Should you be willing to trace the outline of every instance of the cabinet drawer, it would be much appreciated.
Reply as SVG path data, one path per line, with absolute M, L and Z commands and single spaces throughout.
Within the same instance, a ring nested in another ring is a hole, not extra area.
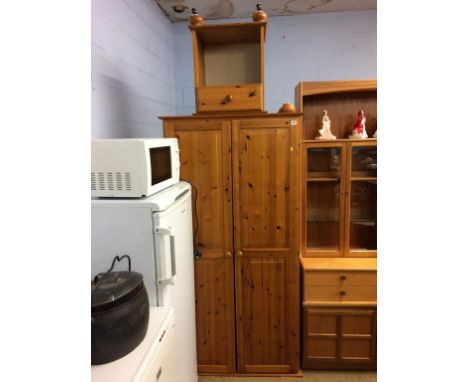
M 263 86 L 260 84 L 250 84 L 246 85 L 201 87 L 196 89 L 197 95 L 197 112 L 203 112 L 226 111 L 263 110 Z
M 306 287 L 311 286 L 377 286 L 377 276 L 376 272 L 370 271 L 310 271 L 305 273 L 304 280 L 304 284 Z
M 376 286 L 314 286 L 307 289 L 307 293 L 304 297 L 304 302 L 317 301 L 346 302 L 364 301 L 367 302 L 376 302 L 377 299 Z

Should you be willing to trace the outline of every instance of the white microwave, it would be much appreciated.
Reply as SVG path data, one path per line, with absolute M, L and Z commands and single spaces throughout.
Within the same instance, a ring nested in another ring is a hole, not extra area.
M 151 195 L 178 182 L 180 178 L 180 166 L 178 140 L 174 138 L 145 139 L 102 139 L 92 140 L 91 147 L 91 161 L 92 165 L 91 176 L 91 196 L 96 197 L 143 197 Z

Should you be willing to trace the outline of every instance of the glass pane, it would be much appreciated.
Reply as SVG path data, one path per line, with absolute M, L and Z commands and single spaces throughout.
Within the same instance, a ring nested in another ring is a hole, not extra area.
M 352 181 L 351 186 L 350 226 L 350 250 L 377 250 L 377 180 L 374 181 Z
M 168 146 L 150 148 L 151 167 L 152 181 L 151 185 L 155 185 L 164 181 L 168 179 L 172 176 L 171 155 L 171 148 Z
M 307 165 L 308 177 L 310 179 L 325 177 L 339 178 L 341 169 L 341 148 L 308 148 L 308 161 Z
M 377 176 L 377 147 L 352 147 L 352 177 L 366 176 L 375 177 Z
M 308 182 L 307 189 L 307 244 L 309 248 L 334 249 L 338 249 L 339 241 L 340 184 L 340 181 L 331 181 L 327 182 Z

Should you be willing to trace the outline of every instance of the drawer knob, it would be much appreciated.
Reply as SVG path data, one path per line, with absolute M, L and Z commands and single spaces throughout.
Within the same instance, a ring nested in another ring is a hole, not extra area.
M 237 257 L 238 256 L 242 257 L 244 255 L 242 251 L 238 251 L 237 253 Z
M 340 280 L 344 281 L 345 280 L 348 278 L 344 275 L 341 275 L 340 278 Z
M 230 251 L 226 251 L 228 252 L 225 252 L 225 256 L 229 258 L 233 255 L 232 254 Z
M 254 97 L 256 93 L 254 92 L 256 91 L 252 91 L 249 93 L 249 97 Z
M 222 104 L 226 104 L 232 101 L 233 100 L 233 96 L 230 94 L 228 94 L 228 96 L 227 94 L 221 103 Z
M 345 296 L 346 294 L 346 292 L 345 291 L 341 291 L 339 292 L 340 296 Z

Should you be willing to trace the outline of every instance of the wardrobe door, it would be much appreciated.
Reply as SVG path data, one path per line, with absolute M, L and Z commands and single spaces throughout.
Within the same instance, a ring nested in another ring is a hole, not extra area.
M 180 151 L 181 179 L 189 181 L 193 186 L 193 207 L 195 243 L 194 247 L 201 251 L 201 256 L 195 260 L 195 281 L 198 373 L 232 373 L 236 372 L 235 345 L 234 271 L 233 257 L 232 218 L 231 139 L 231 122 L 216 120 L 184 119 L 164 122 L 165 136 L 178 138 Z
M 300 121 L 298 117 L 279 117 L 233 121 L 234 226 L 236 273 L 236 296 L 238 371 L 242 373 L 296 373 L 299 369 L 299 261 L 298 257 L 299 195 L 299 148 L 298 133 Z

